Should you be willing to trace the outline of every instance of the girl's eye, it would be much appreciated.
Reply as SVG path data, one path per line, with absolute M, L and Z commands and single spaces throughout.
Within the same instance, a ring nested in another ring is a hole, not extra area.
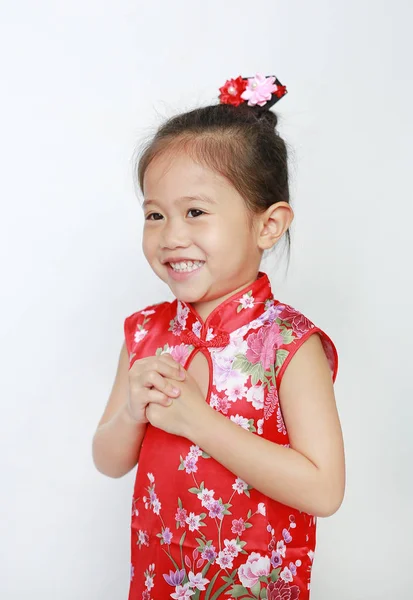
M 196 209 L 189 209 L 188 211 L 188 215 L 190 213 L 198 213 L 193 215 L 193 218 L 197 217 L 203 214 L 205 214 L 202 210 Z
M 146 220 L 160 220 L 162 217 L 163 216 L 159 213 L 152 213 L 146 216 Z
M 146 216 L 145 220 L 148 221 L 158 221 L 163 218 L 162 217 L 161 213 L 150 213 L 150 214 Z M 188 214 L 191 213 L 197 213 L 199 214 L 195 214 L 192 218 L 199 217 L 205 214 L 203 210 L 199 210 L 199 208 L 191 208 L 188 210 Z

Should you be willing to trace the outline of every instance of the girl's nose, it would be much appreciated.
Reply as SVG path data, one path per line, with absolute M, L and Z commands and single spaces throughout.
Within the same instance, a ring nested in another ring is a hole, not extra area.
M 180 247 L 187 247 L 191 244 L 187 233 L 187 229 L 180 219 L 170 219 L 165 225 L 162 230 L 161 241 L 160 241 L 162 249 L 169 249 L 171 250 Z

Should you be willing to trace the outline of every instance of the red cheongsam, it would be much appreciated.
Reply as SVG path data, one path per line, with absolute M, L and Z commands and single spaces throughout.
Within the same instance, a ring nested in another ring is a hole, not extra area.
M 129 600 L 142 600 L 244 598 L 266 598 L 270 600 L 309 600 L 311 569 L 315 547 L 316 518 L 271 499 L 242 480 L 185 438 L 173 435 L 148 425 L 141 450 L 133 495 L 131 529 L 131 564 Z M 190 304 L 176 300 L 155 305 L 135 313 L 125 319 L 125 338 L 131 366 L 138 359 L 168 352 L 187 369 L 196 352 L 203 352 L 209 364 L 210 378 L 207 401 L 212 407 L 240 426 L 279 445 L 288 446 L 289 440 L 277 394 L 283 374 L 295 352 L 315 332 L 320 336 L 335 381 L 337 370 L 337 351 L 331 339 L 298 311 L 274 299 L 267 274 L 260 272 L 254 282 L 221 303 L 204 322 Z

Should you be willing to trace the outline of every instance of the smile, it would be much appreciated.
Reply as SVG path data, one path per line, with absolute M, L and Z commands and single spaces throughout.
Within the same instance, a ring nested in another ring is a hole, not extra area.
M 204 261 L 181 261 L 183 262 L 169 263 L 169 264 L 171 268 L 172 268 L 174 272 L 182 273 L 183 272 L 191 272 L 196 270 L 200 268 L 204 263 Z

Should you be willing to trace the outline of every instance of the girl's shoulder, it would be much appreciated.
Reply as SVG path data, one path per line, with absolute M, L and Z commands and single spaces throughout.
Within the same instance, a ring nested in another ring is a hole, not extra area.
M 277 347 L 278 377 L 279 381 L 292 358 L 299 349 L 308 339 L 311 335 L 318 334 L 321 340 L 332 374 L 334 382 L 338 371 L 338 354 L 337 349 L 332 339 L 321 327 L 317 325 L 301 311 L 291 305 L 280 302 L 277 306 L 277 322 L 280 328 L 282 336 L 282 343 Z
M 125 341 L 128 350 L 130 354 L 133 346 L 147 335 L 152 326 L 153 326 L 161 320 L 169 319 L 174 302 L 165 301 L 160 303 L 150 305 L 135 312 L 126 317 L 124 321 L 124 327 Z

